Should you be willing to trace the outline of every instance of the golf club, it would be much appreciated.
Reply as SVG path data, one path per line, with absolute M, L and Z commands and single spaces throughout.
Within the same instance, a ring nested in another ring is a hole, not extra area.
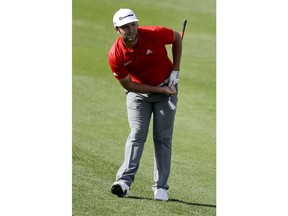
M 182 42 L 183 40 L 185 31 L 187 22 L 187 19 L 184 19 L 183 21 L 181 34 Z M 171 110 L 175 110 L 176 108 L 176 107 L 171 100 L 171 96 L 169 96 L 168 103 L 169 106 Z

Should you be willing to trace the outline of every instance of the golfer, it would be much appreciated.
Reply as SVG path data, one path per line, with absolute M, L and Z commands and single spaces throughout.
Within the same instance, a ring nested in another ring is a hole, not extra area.
M 171 160 L 172 138 L 175 114 L 176 110 L 169 106 L 169 102 L 173 104 L 174 108 L 177 106 L 177 84 L 179 80 L 179 76 L 180 62 L 182 50 L 182 42 L 180 34 L 169 28 L 158 26 L 138 26 L 138 19 L 131 9 L 120 9 L 114 15 L 113 20 L 114 28 L 119 36 L 110 49 L 108 56 L 110 67 L 114 76 L 120 83 L 125 90 L 127 101 L 127 110 L 128 120 L 131 131 L 126 142 L 124 162 L 116 174 L 116 179 L 111 188 L 111 192 L 120 197 L 128 197 L 131 185 L 133 183 L 140 161 L 146 140 L 151 116 L 153 115 L 154 166 L 154 185 L 152 188 L 154 192 L 154 200 L 168 201 L 168 179 L 170 172 Z M 168 57 L 165 45 L 172 44 L 172 49 L 173 63 Z

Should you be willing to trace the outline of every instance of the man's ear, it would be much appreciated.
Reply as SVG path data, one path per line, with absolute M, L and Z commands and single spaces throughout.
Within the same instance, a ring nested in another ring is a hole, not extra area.
M 120 33 L 119 27 L 115 27 L 115 32 L 116 30 L 117 34 L 121 34 Z

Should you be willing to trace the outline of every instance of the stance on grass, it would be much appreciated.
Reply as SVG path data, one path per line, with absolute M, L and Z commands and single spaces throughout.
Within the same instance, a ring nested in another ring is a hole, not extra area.
M 125 158 L 116 175 L 116 180 L 112 185 L 111 192 L 120 197 L 128 197 L 133 182 L 138 169 L 148 132 L 150 120 L 153 114 L 154 167 L 154 186 L 152 187 L 155 200 L 168 201 L 168 180 L 170 173 L 173 129 L 178 97 L 177 97 L 182 44 L 181 35 L 173 29 L 161 26 L 138 26 L 138 20 L 134 12 L 129 9 L 120 9 L 113 15 L 113 23 L 116 32 L 119 36 L 110 49 L 108 56 L 110 68 L 114 76 L 124 88 L 126 94 L 128 121 L 131 130 L 126 142 L 125 149 Z M 165 45 L 172 44 L 172 60 L 170 60 Z

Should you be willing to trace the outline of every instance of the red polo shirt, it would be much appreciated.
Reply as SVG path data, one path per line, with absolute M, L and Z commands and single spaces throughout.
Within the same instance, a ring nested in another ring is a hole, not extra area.
M 134 82 L 146 84 L 156 86 L 163 82 L 170 75 L 173 65 L 171 61 L 168 57 L 165 45 L 168 44 L 172 44 L 174 41 L 174 31 L 168 28 L 157 26 L 147 26 L 145 27 L 138 27 L 138 43 L 137 48 L 133 50 L 125 47 L 120 36 L 116 41 L 115 41 L 110 50 L 108 56 L 110 67 L 116 79 L 120 80 L 124 78 L 129 74 Z

